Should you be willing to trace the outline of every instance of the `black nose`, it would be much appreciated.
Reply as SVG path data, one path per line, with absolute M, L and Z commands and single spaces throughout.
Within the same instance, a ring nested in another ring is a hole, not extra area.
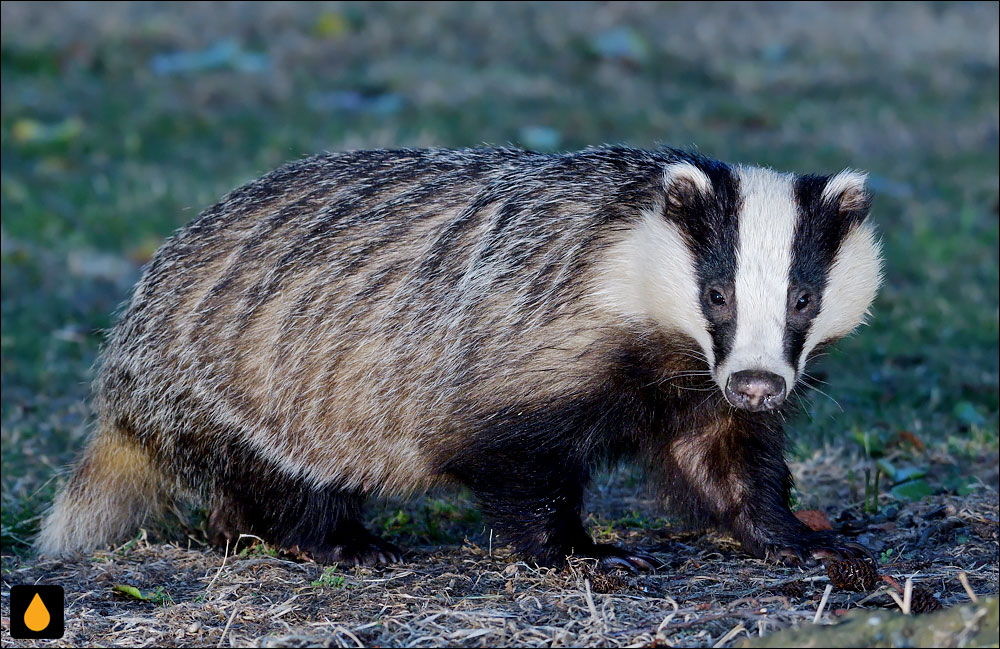
M 769 372 L 756 370 L 745 370 L 731 374 L 726 387 L 726 395 L 731 404 L 739 408 L 754 412 L 775 409 L 783 403 L 786 389 L 785 380 L 780 376 Z

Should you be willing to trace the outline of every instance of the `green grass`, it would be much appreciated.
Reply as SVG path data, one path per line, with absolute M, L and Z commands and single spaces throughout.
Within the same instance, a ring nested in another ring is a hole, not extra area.
M 349 586 L 345 576 L 341 574 L 337 574 L 338 565 L 334 564 L 325 568 L 321 576 L 317 579 L 311 582 L 311 586 L 318 588 L 323 588 L 338 589 L 345 588 Z
M 873 217 L 884 235 L 887 277 L 870 325 L 814 367 L 828 382 L 809 408 L 791 427 L 799 454 L 823 444 L 854 444 L 849 431 L 864 430 L 888 439 L 904 430 L 995 486 L 998 419 L 997 67 L 985 41 L 977 51 L 974 16 L 961 31 L 924 43 L 935 53 L 932 63 L 911 45 L 905 29 L 850 47 L 851 37 L 799 39 L 791 27 L 775 28 L 775 43 L 756 43 L 717 15 L 734 49 L 686 38 L 692 28 L 691 8 L 675 6 L 621 8 L 617 36 L 590 10 L 539 6 L 380 6 L 359 4 L 337 12 L 292 5 L 272 34 L 250 17 L 230 15 L 198 37 L 170 26 L 197 19 L 149 7 L 115 28 L 87 29 L 50 20 L 38 29 L 5 14 L 0 62 L 3 100 L 0 115 L 2 261 L 2 541 L 4 552 L 22 552 L 52 491 L 50 478 L 81 447 L 91 416 L 86 406 L 91 369 L 105 328 L 160 240 L 229 190 L 288 160 L 324 150 L 387 146 L 519 144 L 569 150 L 600 143 L 694 145 L 715 158 L 827 173 L 850 165 L 870 170 L 877 196 Z M 270 56 L 265 72 L 240 71 L 237 64 L 161 77 L 150 68 L 156 55 L 204 50 L 223 37 L 236 39 L 244 52 Z M 423 520 L 384 520 L 388 532 L 436 540 L 447 534 Z M 880 8 L 900 21 L 932 8 Z M 935 488 L 958 489 L 940 470 L 928 477 Z M 906 462 L 929 463 L 927 452 L 906 450 Z M 492 28 L 497 24 L 527 36 L 510 40 Z M 932 11 L 971 12 L 974 8 L 941 8 Z

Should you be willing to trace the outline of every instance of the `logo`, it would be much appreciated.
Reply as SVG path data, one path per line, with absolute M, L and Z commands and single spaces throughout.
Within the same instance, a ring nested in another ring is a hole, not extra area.
M 10 588 L 10 634 L 13 639 L 58 639 L 64 635 L 64 590 L 61 586 L 49 585 L 15 585 Z

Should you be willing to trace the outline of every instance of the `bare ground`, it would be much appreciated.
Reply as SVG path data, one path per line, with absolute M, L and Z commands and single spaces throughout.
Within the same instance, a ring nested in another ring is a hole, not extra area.
M 144 535 L 113 551 L 69 561 L 27 561 L 6 557 L 4 583 L 59 583 L 67 587 L 66 635 L 51 646 L 591 646 L 729 646 L 746 637 L 757 638 L 794 625 L 811 624 L 830 578 L 823 566 L 787 566 L 748 558 L 730 538 L 711 531 L 685 530 L 669 523 L 659 530 L 627 525 L 597 525 L 597 536 L 650 550 L 664 565 L 656 574 L 598 573 L 588 561 L 575 560 L 562 570 L 539 568 L 513 558 L 505 547 L 490 547 L 489 534 L 467 526 L 463 544 L 410 546 L 403 565 L 380 568 L 332 568 L 275 554 L 252 539 L 226 551 L 200 547 L 197 534 L 180 544 L 149 543 Z M 915 588 L 948 607 L 969 601 L 969 589 L 980 596 L 998 593 L 997 492 L 985 485 L 968 498 L 938 497 L 864 516 L 856 506 L 828 511 L 835 527 L 882 550 L 879 574 L 891 578 L 862 593 L 834 587 L 819 619 L 824 625 L 855 608 L 899 607 L 888 592 L 911 577 Z M 621 500 L 612 477 L 593 499 L 592 519 L 606 522 L 600 511 Z M 4 646 L 38 646 L 44 643 L 8 639 L 8 598 L 3 598 Z M 115 590 L 119 585 L 135 586 L 147 602 Z M 632 503 L 634 515 L 650 511 L 647 503 Z

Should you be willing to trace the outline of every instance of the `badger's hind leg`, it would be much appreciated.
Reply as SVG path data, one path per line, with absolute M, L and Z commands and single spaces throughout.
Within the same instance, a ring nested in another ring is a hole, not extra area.
M 358 565 L 397 563 L 402 561 L 402 550 L 367 531 L 362 522 L 364 499 L 359 493 L 331 486 L 317 487 L 303 479 L 289 476 L 272 466 L 266 466 L 261 462 L 231 462 L 224 480 L 216 480 L 210 500 L 208 531 L 210 540 L 217 545 L 234 544 L 241 534 L 252 534 L 284 550 L 303 553 L 319 563 L 340 563 Z
M 560 444 L 546 449 L 543 445 L 527 442 L 522 438 L 509 434 L 486 437 L 480 444 L 474 444 L 455 455 L 446 466 L 446 472 L 456 477 L 472 490 L 486 515 L 492 520 L 503 542 L 511 544 L 521 553 L 531 557 L 541 565 L 562 566 L 569 556 L 597 559 L 601 567 L 608 570 L 623 569 L 634 572 L 655 570 L 660 563 L 651 556 L 613 545 L 595 543 L 580 521 L 584 488 L 589 480 L 589 459 Z M 530 430 L 545 430 L 541 425 L 550 423 L 544 419 L 540 422 L 521 423 Z
M 533 558 L 541 565 L 562 566 L 569 556 L 597 559 L 601 567 L 608 570 L 624 569 L 631 572 L 654 571 L 659 563 L 653 557 L 615 545 L 596 543 L 586 531 L 580 518 L 584 477 L 555 458 L 525 465 L 522 458 L 507 465 L 499 455 L 492 455 L 494 467 L 467 475 L 465 482 L 477 496 L 485 513 L 494 523 L 500 533 L 502 541 L 510 543 L 520 552 Z

